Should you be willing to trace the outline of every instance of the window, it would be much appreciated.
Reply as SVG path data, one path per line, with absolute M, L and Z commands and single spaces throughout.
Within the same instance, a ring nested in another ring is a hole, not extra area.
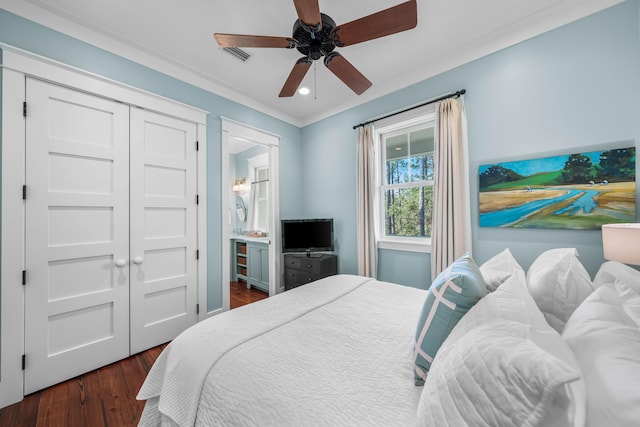
M 427 250 L 430 243 L 433 202 L 434 164 L 434 113 L 378 129 L 380 169 L 378 173 L 378 194 L 379 214 L 378 235 L 379 247 L 409 250 Z
M 268 153 L 264 153 L 259 155 L 252 157 L 247 160 L 249 178 L 251 185 L 249 205 L 247 209 L 249 212 L 247 225 L 249 230 L 269 232 L 269 169 L 268 165 L 269 161 Z
M 259 230 L 268 231 L 268 182 L 269 178 L 268 173 L 268 168 L 264 167 L 254 169 L 255 173 L 257 189 L 257 201 L 256 205 L 257 229 Z

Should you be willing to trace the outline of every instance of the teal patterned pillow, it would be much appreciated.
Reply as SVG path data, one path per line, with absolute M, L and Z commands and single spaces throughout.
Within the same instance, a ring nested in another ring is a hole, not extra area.
M 432 362 L 438 350 L 453 328 L 468 310 L 487 293 L 486 286 L 481 273 L 475 261 L 467 253 L 452 264 L 438 275 L 432 283 L 424 303 L 417 327 L 414 351 L 414 368 L 416 385 L 423 385 Z

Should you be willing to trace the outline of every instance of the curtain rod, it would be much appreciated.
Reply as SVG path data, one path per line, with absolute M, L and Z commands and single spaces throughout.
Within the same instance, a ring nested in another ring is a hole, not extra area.
M 353 126 L 353 129 L 373 123 L 377 121 L 391 117 L 418 108 L 453 97 L 458 97 L 466 93 L 466 89 L 462 89 L 456 92 L 448 94 L 425 102 L 393 113 L 388 114 L 384 116 L 369 120 L 359 124 Z

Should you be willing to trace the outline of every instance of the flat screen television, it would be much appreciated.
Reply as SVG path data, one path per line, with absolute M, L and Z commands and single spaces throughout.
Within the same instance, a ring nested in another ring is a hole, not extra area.
M 287 219 L 281 220 L 282 242 L 282 248 L 283 252 L 311 252 L 334 251 L 333 219 Z

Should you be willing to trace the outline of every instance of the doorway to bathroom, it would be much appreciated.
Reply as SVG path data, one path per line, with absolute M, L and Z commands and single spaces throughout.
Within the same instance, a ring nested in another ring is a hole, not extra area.
M 223 218 L 221 226 L 222 236 L 222 259 L 223 307 L 229 309 L 274 295 L 280 288 L 280 231 L 278 185 L 278 162 L 279 140 L 278 136 L 235 121 L 222 118 L 221 194 Z

